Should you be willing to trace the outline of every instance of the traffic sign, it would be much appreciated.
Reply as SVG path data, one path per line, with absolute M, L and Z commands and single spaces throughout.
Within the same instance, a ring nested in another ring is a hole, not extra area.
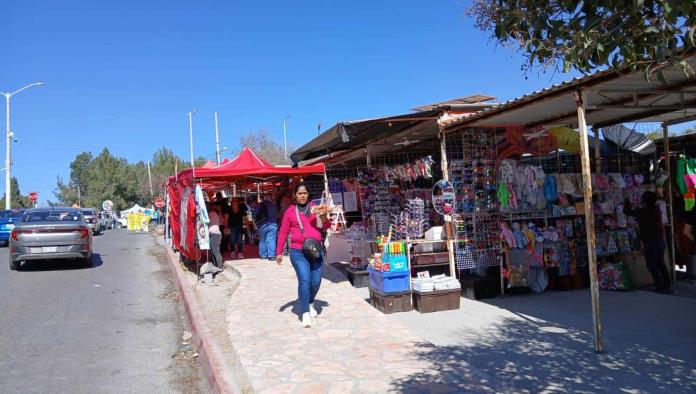
M 102 203 L 102 207 L 104 211 L 110 211 L 113 207 L 113 202 L 110 200 L 106 200 Z
M 156 197 L 154 201 L 154 206 L 157 208 L 163 208 L 165 205 L 165 201 L 160 197 Z
M 30 192 L 28 196 L 28 197 L 32 202 L 36 202 L 38 200 L 39 196 L 37 192 Z

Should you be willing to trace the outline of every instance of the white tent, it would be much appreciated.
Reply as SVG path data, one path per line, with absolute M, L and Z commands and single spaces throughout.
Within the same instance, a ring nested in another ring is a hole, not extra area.
M 147 215 L 152 216 L 154 210 L 149 208 L 145 208 L 137 204 L 134 205 L 134 206 L 126 210 L 120 211 L 120 214 L 122 218 L 127 216 L 128 214 L 133 213 L 143 213 Z

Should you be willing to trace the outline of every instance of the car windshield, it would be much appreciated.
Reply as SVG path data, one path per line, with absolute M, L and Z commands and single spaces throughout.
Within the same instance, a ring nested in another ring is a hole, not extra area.
M 25 213 L 22 219 L 23 222 L 33 222 L 56 221 L 69 222 L 82 220 L 82 215 L 79 211 L 57 210 L 45 211 L 32 211 Z
M 17 218 L 21 218 L 23 212 L 20 210 L 3 210 L 1 211 L 0 212 L 0 219 Z
M 88 216 L 95 216 L 95 214 L 94 210 L 90 209 L 83 209 L 82 212 L 83 215 Z

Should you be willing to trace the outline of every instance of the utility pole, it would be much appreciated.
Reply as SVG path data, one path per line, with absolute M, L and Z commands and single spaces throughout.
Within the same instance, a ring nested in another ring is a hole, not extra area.
M 150 163 L 148 160 L 147 165 L 148 172 L 150 191 L 150 197 L 152 198 L 154 197 L 153 186 L 152 182 L 151 169 Z
M 284 151 L 286 162 L 288 159 L 287 142 L 286 123 L 287 119 L 291 118 L 290 117 L 290 115 L 288 115 L 282 120 L 283 126 L 284 146 Z
M 5 175 L 6 192 L 5 199 L 5 209 L 7 210 L 11 209 L 11 145 L 13 134 L 10 129 L 10 98 L 14 95 L 33 86 L 39 86 L 44 84 L 41 82 L 36 82 L 25 86 L 13 92 L 5 93 L 0 92 L 6 99 L 6 146 Z
M 216 137 L 216 161 L 217 165 L 220 165 L 221 160 L 220 143 L 220 139 L 218 123 L 218 113 L 214 112 L 215 133 Z
M 79 183 L 77 186 L 78 192 L 78 204 L 79 208 L 83 207 L 81 205 L 81 191 Z
M 195 109 L 188 113 L 189 122 L 189 126 L 190 148 L 190 162 L 191 164 L 193 177 L 195 177 L 195 166 L 194 159 L 193 134 L 192 121 L 192 117 L 195 113 Z

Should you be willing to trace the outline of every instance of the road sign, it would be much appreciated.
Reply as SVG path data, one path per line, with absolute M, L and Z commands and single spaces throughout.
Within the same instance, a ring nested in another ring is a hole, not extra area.
M 39 196 L 37 192 L 30 192 L 28 196 L 28 197 L 32 202 L 36 202 L 38 200 Z
M 154 201 L 154 206 L 157 208 L 163 208 L 165 205 L 165 201 L 160 197 L 156 197 Z
M 113 207 L 113 202 L 110 200 L 105 200 L 102 204 L 102 206 L 103 210 L 108 211 L 110 211 Z

